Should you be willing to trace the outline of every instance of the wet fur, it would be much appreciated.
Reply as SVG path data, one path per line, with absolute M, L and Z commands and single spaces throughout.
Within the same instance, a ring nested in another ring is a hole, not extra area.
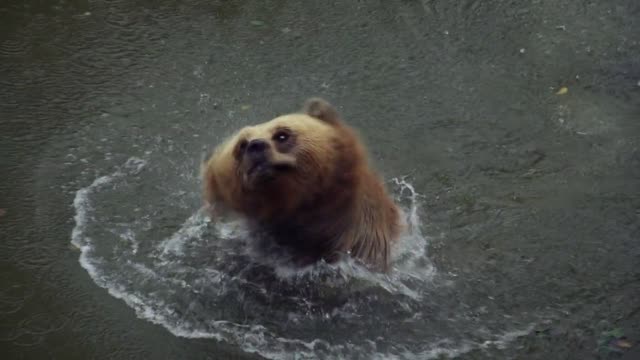
M 324 259 L 330 262 L 337 260 L 340 254 L 348 253 L 370 265 L 384 271 L 388 270 L 392 243 L 398 238 L 401 227 L 398 209 L 389 196 L 382 182 L 369 165 L 366 150 L 355 131 L 345 124 L 331 105 L 320 99 L 310 99 L 306 103 L 302 113 L 285 115 L 268 122 L 243 129 L 220 145 L 203 165 L 202 170 L 205 202 L 218 210 L 222 207 L 244 215 L 255 229 L 269 233 L 276 242 L 291 249 L 301 264 Z M 276 180 L 255 189 L 247 186 L 243 178 L 244 174 L 236 154 L 238 142 L 246 138 L 269 139 L 275 128 L 284 127 L 291 128 L 297 138 L 297 144 L 292 156 L 276 154 L 275 161 L 280 161 L 277 156 L 283 157 L 282 161 L 294 161 L 295 169 L 278 175 Z

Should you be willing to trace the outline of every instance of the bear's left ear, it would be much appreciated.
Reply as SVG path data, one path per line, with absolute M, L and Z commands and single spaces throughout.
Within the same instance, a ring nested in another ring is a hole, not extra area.
M 331 104 L 324 100 L 320 98 L 315 97 L 307 100 L 304 105 L 303 108 L 304 113 L 312 117 L 319 119 L 328 123 L 332 125 L 337 125 L 341 123 L 340 117 L 337 111 Z

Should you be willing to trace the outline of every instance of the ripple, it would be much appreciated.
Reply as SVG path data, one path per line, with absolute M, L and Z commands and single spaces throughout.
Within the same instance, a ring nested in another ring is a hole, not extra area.
M 0 42 L 0 56 L 7 57 L 20 57 L 27 53 L 31 49 L 31 45 L 26 41 L 19 39 L 6 39 Z
M 424 359 L 462 353 L 511 341 L 518 332 L 462 339 L 452 328 L 460 327 L 462 322 L 477 329 L 479 335 L 487 330 L 462 317 L 456 318 L 433 316 L 434 299 L 439 297 L 438 273 L 427 256 L 428 237 L 421 233 L 420 196 L 405 178 L 393 178 L 394 194 L 404 210 L 409 229 L 394 252 L 392 270 L 389 274 L 372 273 L 349 257 L 335 264 L 318 263 L 303 269 L 295 269 L 279 257 L 257 251 L 244 223 L 236 218 L 211 223 L 204 209 L 190 210 L 188 203 L 177 201 L 185 192 L 148 185 L 162 167 L 149 158 L 132 157 L 110 174 L 98 177 L 88 186 L 77 191 L 74 202 L 76 224 L 72 233 L 72 243 L 81 250 L 80 262 L 97 284 L 135 310 L 138 317 L 162 326 L 177 336 L 189 338 L 210 338 L 234 344 L 244 351 L 270 358 L 281 358 L 287 354 L 297 353 L 300 358 L 367 358 Z M 167 213 L 163 211 L 169 203 L 181 210 Z M 419 345 L 406 336 L 410 333 L 423 339 Z M 425 320 L 434 324 L 435 332 L 424 328 Z M 335 338 L 336 327 L 344 335 Z M 130 201 L 137 197 L 146 201 Z M 187 215 L 180 221 L 179 213 Z

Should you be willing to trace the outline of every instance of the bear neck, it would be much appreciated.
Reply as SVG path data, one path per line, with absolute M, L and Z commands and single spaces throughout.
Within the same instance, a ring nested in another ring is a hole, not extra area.
M 384 186 L 368 168 L 353 169 L 360 176 L 349 176 L 349 173 L 343 173 L 344 178 L 336 182 L 334 186 L 326 189 L 292 212 L 279 217 L 259 222 L 259 227 L 268 232 L 275 242 L 292 250 L 297 257 L 301 256 L 316 261 L 322 259 L 331 262 L 336 261 L 341 254 L 350 253 L 352 257 L 362 259 L 383 269 L 387 268 L 389 260 L 391 243 L 398 233 L 398 215 L 394 204 L 387 200 L 380 204 L 380 199 L 386 199 Z M 366 176 L 362 176 L 366 172 Z

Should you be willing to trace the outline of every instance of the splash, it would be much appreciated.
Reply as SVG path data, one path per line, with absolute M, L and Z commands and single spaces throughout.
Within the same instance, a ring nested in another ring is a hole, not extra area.
M 277 259 L 258 256 L 252 250 L 246 226 L 240 220 L 211 222 L 203 209 L 192 210 L 180 197 L 189 189 L 166 188 L 154 183 L 150 179 L 162 179 L 162 167 L 151 168 L 147 160 L 131 158 L 111 174 L 97 178 L 88 186 L 77 191 L 74 201 L 76 223 L 70 241 L 81 250 L 80 263 L 96 283 L 135 310 L 138 317 L 162 326 L 175 335 L 188 338 L 209 338 L 233 344 L 246 352 L 259 354 L 265 358 L 278 359 L 294 353 L 301 359 L 336 359 L 340 358 L 385 359 L 429 359 L 444 356 L 454 357 L 471 350 L 502 346 L 516 338 L 513 332 L 495 336 L 491 339 L 470 340 L 459 336 L 455 328 L 461 325 L 452 319 L 429 318 L 430 312 L 439 313 L 433 300 L 437 295 L 436 270 L 427 255 L 429 238 L 423 234 L 419 204 L 420 196 L 405 178 L 392 179 L 394 193 L 404 212 L 407 228 L 394 252 L 392 270 L 389 274 L 372 273 L 352 259 L 346 259 L 336 264 L 319 263 L 304 269 L 295 269 Z M 418 338 L 410 339 L 404 334 L 408 329 Z M 440 330 L 433 331 L 427 323 Z

